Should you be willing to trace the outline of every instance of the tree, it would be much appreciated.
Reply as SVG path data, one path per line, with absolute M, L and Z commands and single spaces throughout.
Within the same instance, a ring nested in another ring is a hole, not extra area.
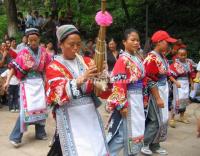
M 8 29 L 7 29 L 9 37 L 12 37 L 16 35 L 17 31 L 17 10 L 15 0 L 6 0 L 4 1 L 6 9 L 6 13 L 8 20 Z

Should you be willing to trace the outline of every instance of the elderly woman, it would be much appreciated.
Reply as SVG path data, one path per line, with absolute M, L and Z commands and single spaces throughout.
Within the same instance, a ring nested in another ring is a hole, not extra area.
M 51 62 L 47 68 L 46 72 L 46 76 L 47 94 L 48 104 L 54 107 L 54 113 L 56 120 L 57 132 L 55 136 L 55 141 L 48 155 L 51 156 L 59 155 L 68 156 L 104 156 L 108 155 L 107 145 L 106 142 L 101 119 L 96 108 L 97 104 L 93 92 L 93 83 L 92 79 L 98 75 L 96 67 L 93 62 L 90 58 L 84 58 L 78 55 L 81 45 L 81 40 L 79 31 L 72 25 L 63 25 L 57 29 L 57 37 L 62 51 L 62 55 L 55 57 L 55 60 Z
M 9 139 L 14 146 L 17 147 L 19 146 L 22 140 L 23 133 L 26 131 L 28 125 L 33 124 L 35 125 L 36 135 L 36 139 L 43 140 L 47 139 L 45 128 L 45 120 L 47 117 L 47 111 L 44 86 L 43 72 L 47 65 L 50 61 L 50 59 L 46 52 L 44 48 L 39 47 L 39 43 L 40 39 L 39 30 L 34 28 L 28 28 L 25 33 L 28 39 L 29 45 L 22 50 L 18 53 L 16 59 L 12 60 L 9 65 L 10 69 L 5 86 L 7 88 L 11 79 L 14 74 L 20 81 L 20 115 L 11 134 Z

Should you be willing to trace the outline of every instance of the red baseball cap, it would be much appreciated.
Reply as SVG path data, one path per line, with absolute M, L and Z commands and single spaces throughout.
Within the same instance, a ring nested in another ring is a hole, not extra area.
M 170 37 L 168 33 L 166 31 L 160 30 L 156 32 L 152 35 L 151 39 L 153 43 L 158 43 L 156 42 L 163 41 L 164 40 L 168 42 L 173 43 L 177 42 L 177 39 Z

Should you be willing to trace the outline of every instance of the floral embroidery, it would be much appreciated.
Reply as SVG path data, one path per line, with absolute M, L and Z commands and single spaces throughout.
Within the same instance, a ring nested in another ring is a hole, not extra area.
M 22 57 L 23 57 L 25 66 L 29 67 L 27 68 L 32 68 L 33 67 L 35 63 L 33 59 L 32 58 L 31 54 L 29 53 L 24 53 Z
M 126 68 L 127 68 L 130 75 L 130 82 L 134 82 L 139 80 L 140 77 L 141 79 L 142 73 L 141 71 L 134 62 L 132 62 L 128 59 L 126 59 Z
M 124 89 L 122 88 L 120 88 L 116 86 L 113 87 L 113 92 L 109 98 L 108 97 L 108 102 L 112 103 L 111 104 L 111 105 L 115 105 L 115 107 L 119 110 L 121 109 L 126 105 L 127 101 Z
M 164 75 L 167 74 L 168 70 L 166 66 L 164 65 L 166 64 L 163 64 L 162 60 L 155 55 L 153 54 L 149 54 L 146 58 L 144 62 L 144 64 L 150 64 L 151 62 L 155 62 L 156 65 L 159 71 L 159 75 L 160 74 Z
M 178 74 L 184 74 L 185 72 L 184 68 L 180 63 L 176 62 L 174 64 L 175 69 L 180 73 Z
M 70 78 L 71 77 L 68 73 L 67 74 L 63 68 L 55 64 L 52 64 L 48 67 L 50 67 L 54 70 L 61 72 L 65 77 Z

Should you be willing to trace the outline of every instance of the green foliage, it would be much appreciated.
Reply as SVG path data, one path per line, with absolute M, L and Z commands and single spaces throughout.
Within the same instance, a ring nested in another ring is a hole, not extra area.
M 4 36 L 6 34 L 7 30 L 7 17 L 4 15 L 0 15 L 0 29 L 1 27 L 0 34 L 0 43 L 3 42 Z M 17 36 L 13 36 L 16 38 L 17 43 L 20 43 L 21 41 L 21 39 L 23 34 L 19 32 L 15 35 Z
M 149 37 L 157 30 L 162 29 L 167 31 L 173 36 L 177 38 L 181 38 L 185 43 L 190 51 L 189 56 L 198 59 L 199 57 L 200 44 L 198 43 L 200 39 L 200 7 L 196 7 L 200 5 L 200 1 L 192 0 L 188 1 L 178 0 L 124 0 L 126 6 L 122 6 L 122 0 L 107 0 L 107 9 L 112 15 L 114 20 L 112 25 L 108 29 L 107 33 L 107 37 L 113 37 L 120 41 L 123 33 L 126 28 L 133 27 L 139 31 L 142 45 L 145 43 L 145 30 L 146 22 L 145 24 L 146 14 L 146 4 L 148 4 L 149 9 L 148 22 L 149 28 L 148 26 Z M 95 22 L 94 18 L 97 11 L 100 10 L 100 0 L 16 0 L 18 10 L 24 13 L 31 9 L 32 10 L 37 10 L 42 14 L 46 11 L 51 11 L 52 7 L 52 1 L 57 2 L 57 8 L 59 15 L 62 10 L 66 12 L 70 9 L 73 14 L 73 20 L 74 24 L 78 27 L 82 34 L 85 38 L 95 38 L 98 33 L 98 27 Z M 3 30 L 1 26 L 1 32 L 5 32 L 4 31 L 6 27 L 5 15 L 3 20 L 4 21 L 0 20 L 0 24 L 3 24 Z M 128 11 L 128 17 L 127 15 L 126 8 Z M 2 11 L 0 8 L 0 15 Z
M 5 34 L 7 31 L 7 17 L 4 15 L 0 15 L 0 29 L 1 27 L 0 32 L 0 42 L 4 41 L 3 40 L 3 38 Z

